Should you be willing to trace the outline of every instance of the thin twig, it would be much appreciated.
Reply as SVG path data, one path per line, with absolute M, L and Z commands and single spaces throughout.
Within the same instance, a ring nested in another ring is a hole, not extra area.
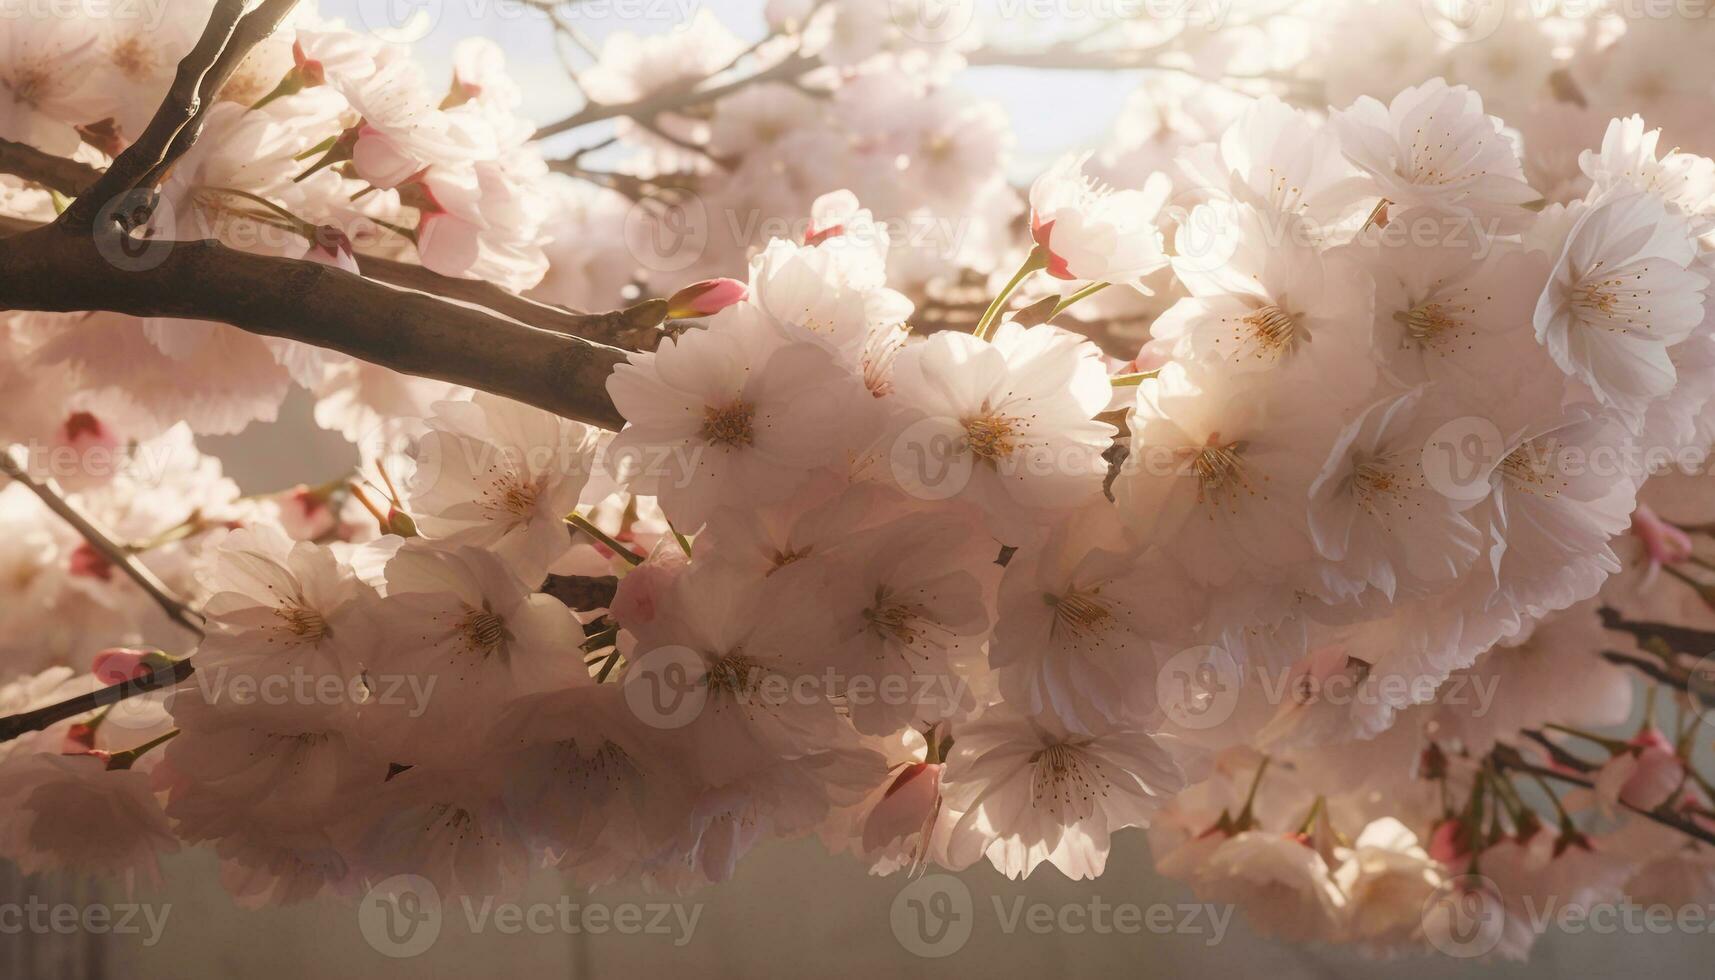
M 174 687 L 191 676 L 195 669 L 188 659 L 180 659 L 169 667 L 158 669 L 145 676 L 124 681 L 60 702 L 17 714 L 0 718 L 0 744 L 30 732 L 43 730 L 59 721 L 99 709 L 154 690 Z
M 0 472 L 26 487 L 69 524 L 97 551 L 108 561 L 119 568 L 142 588 L 163 610 L 170 619 L 201 637 L 203 633 L 204 617 L 172 594 L 154 573 L 144 566 L 126 549 L 116 543 L 68 502 L 53 485 L 37 481 L 14 459 L 9 451 L 0 451 Z
M 591 103 L 569 117 L 542 127 L 538 132 L 538 137 L 545 138 L 598 122 L 621 117 L 645 118 L 707 104 L 755 84 L 770 81 L 785 81 L 799 77 L 822 65 L 819 58 L 793 53 L 768 68 L 729 82 L 704 88 L 694 85 L 673 87 L 631 102 L 621 103 Z
M 1594 790 L 1595 786 L 1591 780 L 1557 770 L 1529 763 L 1514 747 L 1501 744 L 1495 746 L 1491 756 L 1497 768 L 1507 769 L 1553 779 L 1572 785 Z M 1706 844 L 1715 845 L 1715 833 L 1690 820 L 1684 819 L 1669 811 L 1648 810 L 1630 805 L 1621 800 L 1620 805 L 1624 808 L 1664 826 L 1678 831 Z

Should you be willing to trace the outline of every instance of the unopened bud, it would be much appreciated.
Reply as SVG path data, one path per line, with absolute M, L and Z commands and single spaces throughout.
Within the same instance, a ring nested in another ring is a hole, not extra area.
M 749 289 L 745 283 L 729 278 L 717 278 L 694 283 L 681 289 L 669 298 L 667 318 L 672 319 L 690 319 L 712 315 L 747 298 Z

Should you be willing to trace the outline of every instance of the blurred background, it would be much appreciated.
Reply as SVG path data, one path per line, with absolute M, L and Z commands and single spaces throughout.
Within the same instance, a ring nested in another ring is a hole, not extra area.
M 138 907 L 138 932 L 121 935 L 78 929 L 37 934 L 0 917 L 0 977 L 179 978 L 196 976 L 430 978 L 490 974 L 575 977 L 752 976 L 803 972 L 826 976 L 1090 976 L 1269 975 L 1275 979 L 1372 976 L 1382 969 L 1399 980 L 1472 974 L 1500 977 L 1692 976 L 1685 964 L 1708 962 L 1715 946 L 1709 936 L 1551 932 L 1536 945 L 1529 966 L 1433 957 L 1380 964 L 1345 951 L 1318 950 L 1258 937 L 1232 909 L 1200 907 L 1187 888 L 1154 874 L 1144 832 L 1119 836 L 1105 876 L 1093 882 L 1069 882 L 1047 865 L 1027 882 L 1008 881 L 984 864 L 955 877 L 873 877 L 851 858 L 830 856 L 816 840 L 765 843 L 742 863 L 733 881 L 681 898 L 620 889 L 582 894 L 548 872 L 537 875 L 514 920 L 502 909 L 458 904 L 411 911 L 420 927 L 406 934 L 366 918 L 352 899 L 246 911 L 235 907 L 218 882 L 216 855 L 200 850 L 171 857 L 161 883 L 90 882 L 48 877 L 25 879 L 0 861 L 0 896 L 45 907 Z M 579 108 L 580 98 L 567 82 L 546 16 L 521 0 L 320 0 L 321 12 L 369 28 L 404 25 L 420 60 L 445 76 L 458 40 L 485 35 L 504 47 L 532 118 L 546 123 Z M 1005 105 L 1018 140 L 1008 167 L 1019 185 L 1068 148 L 1099 142 L 1140 79 L 1141 72 L 1101 73 L 982 68 L 961 75 L 957 83 Z M 315 427 L 301 391 L 271 424 L 254 425 L 239 436 L 201 439 L 247 494 L 339 477 L 356 461 L 347 442 Z M 644 34 L 670 30 L 703 7 L 747 39 L 763 35 L 762 0 L 588 2 L 569 8 L 581 32 L 597 43 L 618 30 Z M 603 134 L 580 131 L 578 143 Z

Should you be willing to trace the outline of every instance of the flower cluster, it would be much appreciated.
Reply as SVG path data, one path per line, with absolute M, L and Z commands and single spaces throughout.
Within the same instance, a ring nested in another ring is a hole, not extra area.
M 621 432 L 219 323 L 119 315 L 9 314 L 0 320 L 0 438 L 22 446 L 0 498 L 0 715 L 12 716 L 175 670 L 182 684 L 61 718 L 0 744 L 0 853 L 25 868 L 149 874 L 180 843 L 212 846 L 232 894 L 250 904 L 351 893 L 398 872 L 427 876 L 446 896 L 510 893 L 542 865 L 591 887 L 634 878 L 669 891 L 725 880 L 760 840 L 814 835 L 878 873 L 989 864 L 1005 875 L 1100 876 L 1117 830 L 1148 827 L 1159 872 L 1249 910 L 1259 930 L 1386 953 L 1431 946 L 1521 957 L 1536 938 L 1520 903 L 1534 896 L 1681 903 L 1715 897 L 1715 801 L 1693 758 L 1700 692 L 1682 658 L 1715 638 L 1715 599 L 1691 530 L 1715 519 L 1698 477 L 1715 439 L 1715 161 L 1668 146 L 1641 116 L 1616 112 L 1550 181 L 1542 147 L 1489 113 L 1487 90 L 1522 93 L 1473 64 L 1321 111 L 1156 79 L 1144 90 L 1163 137 L 1062 158 L 1021 194 L 1003 178 L 1004 120 L 948 83 L 977 36 L 889 18 L 855 2 L 767 4 L 777 35 L 752 53 L 709 16 L 670 36 L 611 38 L 580 81 L 597 106 L 651 105 L 618 125 L 627 168 L 597 175 L 574 156 L 551 177 L 494 47 L 467 43 L 443 92 L 399 49 L 303 13 L 249 55 L 168 177 L 138 245 L 201 238 L 368 275 L 379 261 L 582 308 L 655 297 L 670 316 L 658 348 L 629 352 L 605 382 Z M 0 137 L 100 166 L 138 132 L 209 6 L 183 3 L 148 40 L 101 21 L 9 21 L 0 27 Z M 357 444 L 362 478 L 246 498 L 192 439 L 273 418 L 294 384 L 314 395 L 316 422 Z M 999 287 L 970 324 L 924 329 L 949 282 Z M 702 102 L 674 101 L 751 54 L 773 78 Z M 1623 737 L 1593 733 L 1629 721 L 1636 665 L 1676 698 Z M 0 176 L 0 207 L 21 220 L 52 217 L 50 194 Z M 935 262 L 909 234 L 914 222 L 952 214 L 969 223 Z M 688 186 L 714 238 L 639 252 L 684 218 Z M 796 216 L 790 228 L 735 228 L 744 214 Z M 1129 334 L 1078 319 L 1119 310 Z M 174 615 L 164 593 L 186 596 L 201 620 Z

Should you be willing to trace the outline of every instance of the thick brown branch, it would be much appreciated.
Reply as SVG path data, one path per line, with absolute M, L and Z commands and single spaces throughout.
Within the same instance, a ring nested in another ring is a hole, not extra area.
M 74 198 L 84 194 L 100 177 L 102 172 L 96 168 L 74 160 L 44 153 L 29 145 L 0 138 L 0 172 L 14 175 Z
M 589 611 L 608 608 L 612 604 L 619 582 L 616 576 L 555 575 L 549 574 L 539 590 L 558 599 L 569 608 L 578 611 Z
M 0 240 L 0 308 L 54 312 L 101 310 L 134 315 L 210 320 L 231 324 L 247 331 L 332 349 L 394 370 L 485 390 L 601 427 L 618 430 L 624 422 L 604 387 L 612 368 L 626 358 L 622 350 L 531 326 L 492 313 L 372 280 L 322 264 L 239 252 L 212 241 L 148 242 L 116 236 L 90 236 L 52 225 Z
M 650 301 L 622 310 L 598 313 L 579 313 L 519 296 L 487 281 L 443 276 L 423 266 L 384 258 L 364 255 L 358 257 L 360 269 L 366 277 L 410 289 L 483 307 L 530 325 L 627 350 L 653 350 L 664 335 L 662 325 L 667 311 L 665 300 Z
M 203 633 L 201 616 L 172 594 L 152 572 L 72 506 L 53 486 L 36 480 L 4 450 L 0 450 L 0 472 L 26 487 L 69 524 L 97 551 L 111 564 L 119 568 L 159 605 L 170 619 L 201 637 Z
M 88 231 L 96 227 L 98 215 L 120 205 L 121 199 L 140 184 L 143 179 L 170 159 L 170 152 L 181 130 L 197 116 L 201 106 L 199 95 L 204 77 L 216 65 L 244 14 L 244 0 L 217 0 L 205 30 L 191 51 L 181 60 L 164 101 L 137 140 L 117 157 L 113 165 L 59 219 L 64 228 Z
M 150 169 L 141 183 L 144 188 L 157 186 L 175 161 L 184 156 L 200 137 L 208 107 L 217 101 L 221 91 L 253 48 L 272 34 L 297 4 L 299 0 L 263 0 L 254 11 L 244 16 L 233 31 L 229 40 L 213 64 L 203 76 L 197 90 L 197 110 L 175 136 L 160 162 Z

